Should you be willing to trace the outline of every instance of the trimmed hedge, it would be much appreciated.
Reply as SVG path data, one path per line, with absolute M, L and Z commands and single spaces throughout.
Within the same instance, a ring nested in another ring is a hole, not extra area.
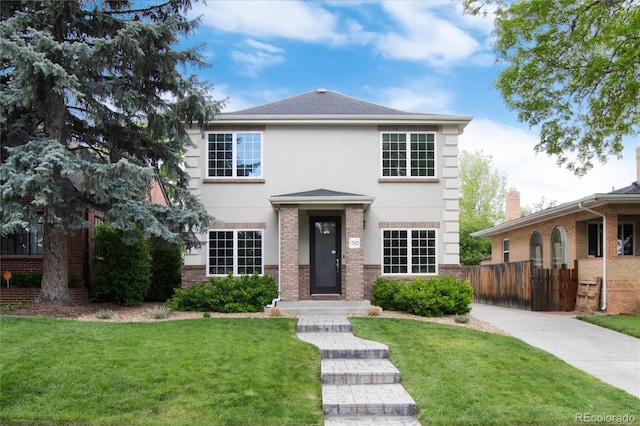
M 472 287 L 466 282 L 457 280 L 450 276 L 443 276 L 429 279 L 417 278 L 410 282 L 402 281 L 394 281 L 383 278 L 379 278 L 373 286 L 373 304 L 392 311 L 403 311 L 422 316 L 435 317 L 446 315 L 458 315 L 470 313 L 473 292 Z
M 10 281 L 10 287 L 31 288 L 37 288 L 41 287 L 42 275 L 42 271 L 35 271 L 33 272 L 18 272 L 12 273 L 12 277 Z M 70 273 L 68 276 L 68 288 L 76 288 L 81 286 L 82 279 L 77 273 Z M 2 284 L 6 286 L 6 281 L 2 279 Z
M 274 279 L 269 276 L 260 276 L 255 274 L 250 276 L 246 275 L 238 277 L 228 276 L 224 278 L 212 278 L 207 282 L 194 285 L 185 290 L 181 289 L 176 289 L 173 297 L 167 302 L 168 306 L 177 311 L 219 312 L 224 313 L 247 312 L 261 312 L 267 304 L 277 297 L 277 287 Z

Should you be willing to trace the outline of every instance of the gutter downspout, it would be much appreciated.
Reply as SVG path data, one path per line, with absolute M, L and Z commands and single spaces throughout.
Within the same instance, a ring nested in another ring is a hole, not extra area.
M 602 304 L 603 305 L 599 308 L 603 311 L 605 311 L 607 306 L 607 228 L 606 223 L 607 217 L 603 214 L 583 206 L 583 202 L 579 202 L 578 207 L 586 211 L 599 216 L 603 218 L 603 265 Z
M 264 308 L 271 308 L 276 306 L 281 299 L 281 241 L 282 237 L 281 236 L 281 217 L 280 210 L 278 207 L 276 210 L 278 213 L 278 294 L 277 298 L 273 299 L 270 304 Z

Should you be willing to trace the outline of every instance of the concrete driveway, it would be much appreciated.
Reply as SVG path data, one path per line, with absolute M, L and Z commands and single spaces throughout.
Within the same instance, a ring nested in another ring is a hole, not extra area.
M 574 315 L 562 313 L 548 313 L 527 311 L 474 303 L 470 315 L 502 329 L 517 338 L 533 346 L 548 352 L 570 364 L 607 383 L 624 390 L 640 399 L 640 339 L 590 324 L 576 319 Z

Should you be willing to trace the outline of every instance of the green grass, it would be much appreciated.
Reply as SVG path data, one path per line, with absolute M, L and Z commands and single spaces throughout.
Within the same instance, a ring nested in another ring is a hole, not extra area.
M 567 364 L 551 355 L 528 345 L 514 338 L 418 321 L 389 319 L 351 318 L 355 336 L 386 343 L 390 348 L 390 359 L 402 372 L 402 383 L 417 403 L 419 419 L 423 425 L 549 425 L 575 424 L 578 413 L 621 415 L 629 413 L 640 421 L 640 405 L 638 399 L 623 391 L 608 385 Z
M 294 319 L 200 319 L 151 323 L 96 323 L 54 319 L 0 316 L 0 425 L 322 425 L 319 351 L 315 347 L 296 339 Z M 580 413 L 618 415 L 630 414 L 640 421 L 637 399 L 590 376 L 541 351 L 512 338 L 461 328 L 409 320 L 370 318 L 352 318 L 355 335 L 389 344 L 393 363 L 402 371 L 403 384 L 418 404 L 418 415 L 423 425 L 551 425 L 572 424 Z
M 594 316 L 578 316 L 577 318 L 584 321 L 603 327 L 610 329 L 635 337 L 640 338 L 640 316 L 636 315 L 598 315 Z
M 321 390 L 319 381 L 320 357 L 317 348 L 297 340 L 295 332 L 296 319 L 202 319 L 153 323 L 97 323 L 39 318 L 0 317 L 1 336 L 0 363 L 0 425 L 316 425 L 322 423 Z

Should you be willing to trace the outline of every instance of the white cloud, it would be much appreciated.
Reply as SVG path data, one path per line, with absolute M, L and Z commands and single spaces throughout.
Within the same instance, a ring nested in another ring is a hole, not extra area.
M 247 1 L 237 0 L 235 1 L 213 1 L 196 4 L 193 13 L 197 15 L 202 15 L 202 25 L 212 27 L 225 32 L 237 33 L 252 37 L 278 37 L 309 42 L 330 41 L 337 41 L 343 38 L 335 32 L 336 21 L 333 15 L 315 3 L 311 3 L 299 1 Z
M 365 88 L 375 100 L 379 104 L 407 112 L 434 113 L 442 114 L 447 112 L 453 99 L 452 94 L 442 89 L 442 82 L 432 78 L 424 78 L 407 82 L 403 87 L 369 88 Z
M 241 64 L 237 73 L 253 77 L 255 76 L 266 67 L 281 64 L 284 60 L 284 55 L 285 50 L 269 44 L 260 42 L 252 39 L 248 39 L 243 43 L 242 48 L 246 46 L 250 50 L 232 50 L 231 55 L 232 59 Z
M 450 65 L 468 58 L 478 52 L 482 46 L 470 33 L 462 29 L 457 21 L 462 19 L 461 13 L 457 12 L 454 3 L 443 2 L 388 1 L 383 4 L 384 9 L 397 24 L 397 30 L 380 35 L 376 44 L 385 56 L 395 59 L 417 61 L 424 60 L 435 66 L 441 67 Z
M 604 165 L 598 163 L 586 176 L 579 178 L 563 167 L 557 165 L 555 159 L 542 153 L 536 155 L 534 148 L 538 141 L 538 136 L 531 132 L 488 119 L 474 119 L 467 127 L 460 137 L 460 149 L 472 152 L 481 151 L 492 156 L 495 167 L 507 175 L 507 187 L 515 187 L 520 193 L 522 206 L 539 203 L 543 197 L 547 200 L 555 200 L 560 203 L 574 201 L 595 193 L 606 193 L 628 185 L 636 179 L 635 158 L 635 147 L 627 146 L 622 159 L 612 158 Z

